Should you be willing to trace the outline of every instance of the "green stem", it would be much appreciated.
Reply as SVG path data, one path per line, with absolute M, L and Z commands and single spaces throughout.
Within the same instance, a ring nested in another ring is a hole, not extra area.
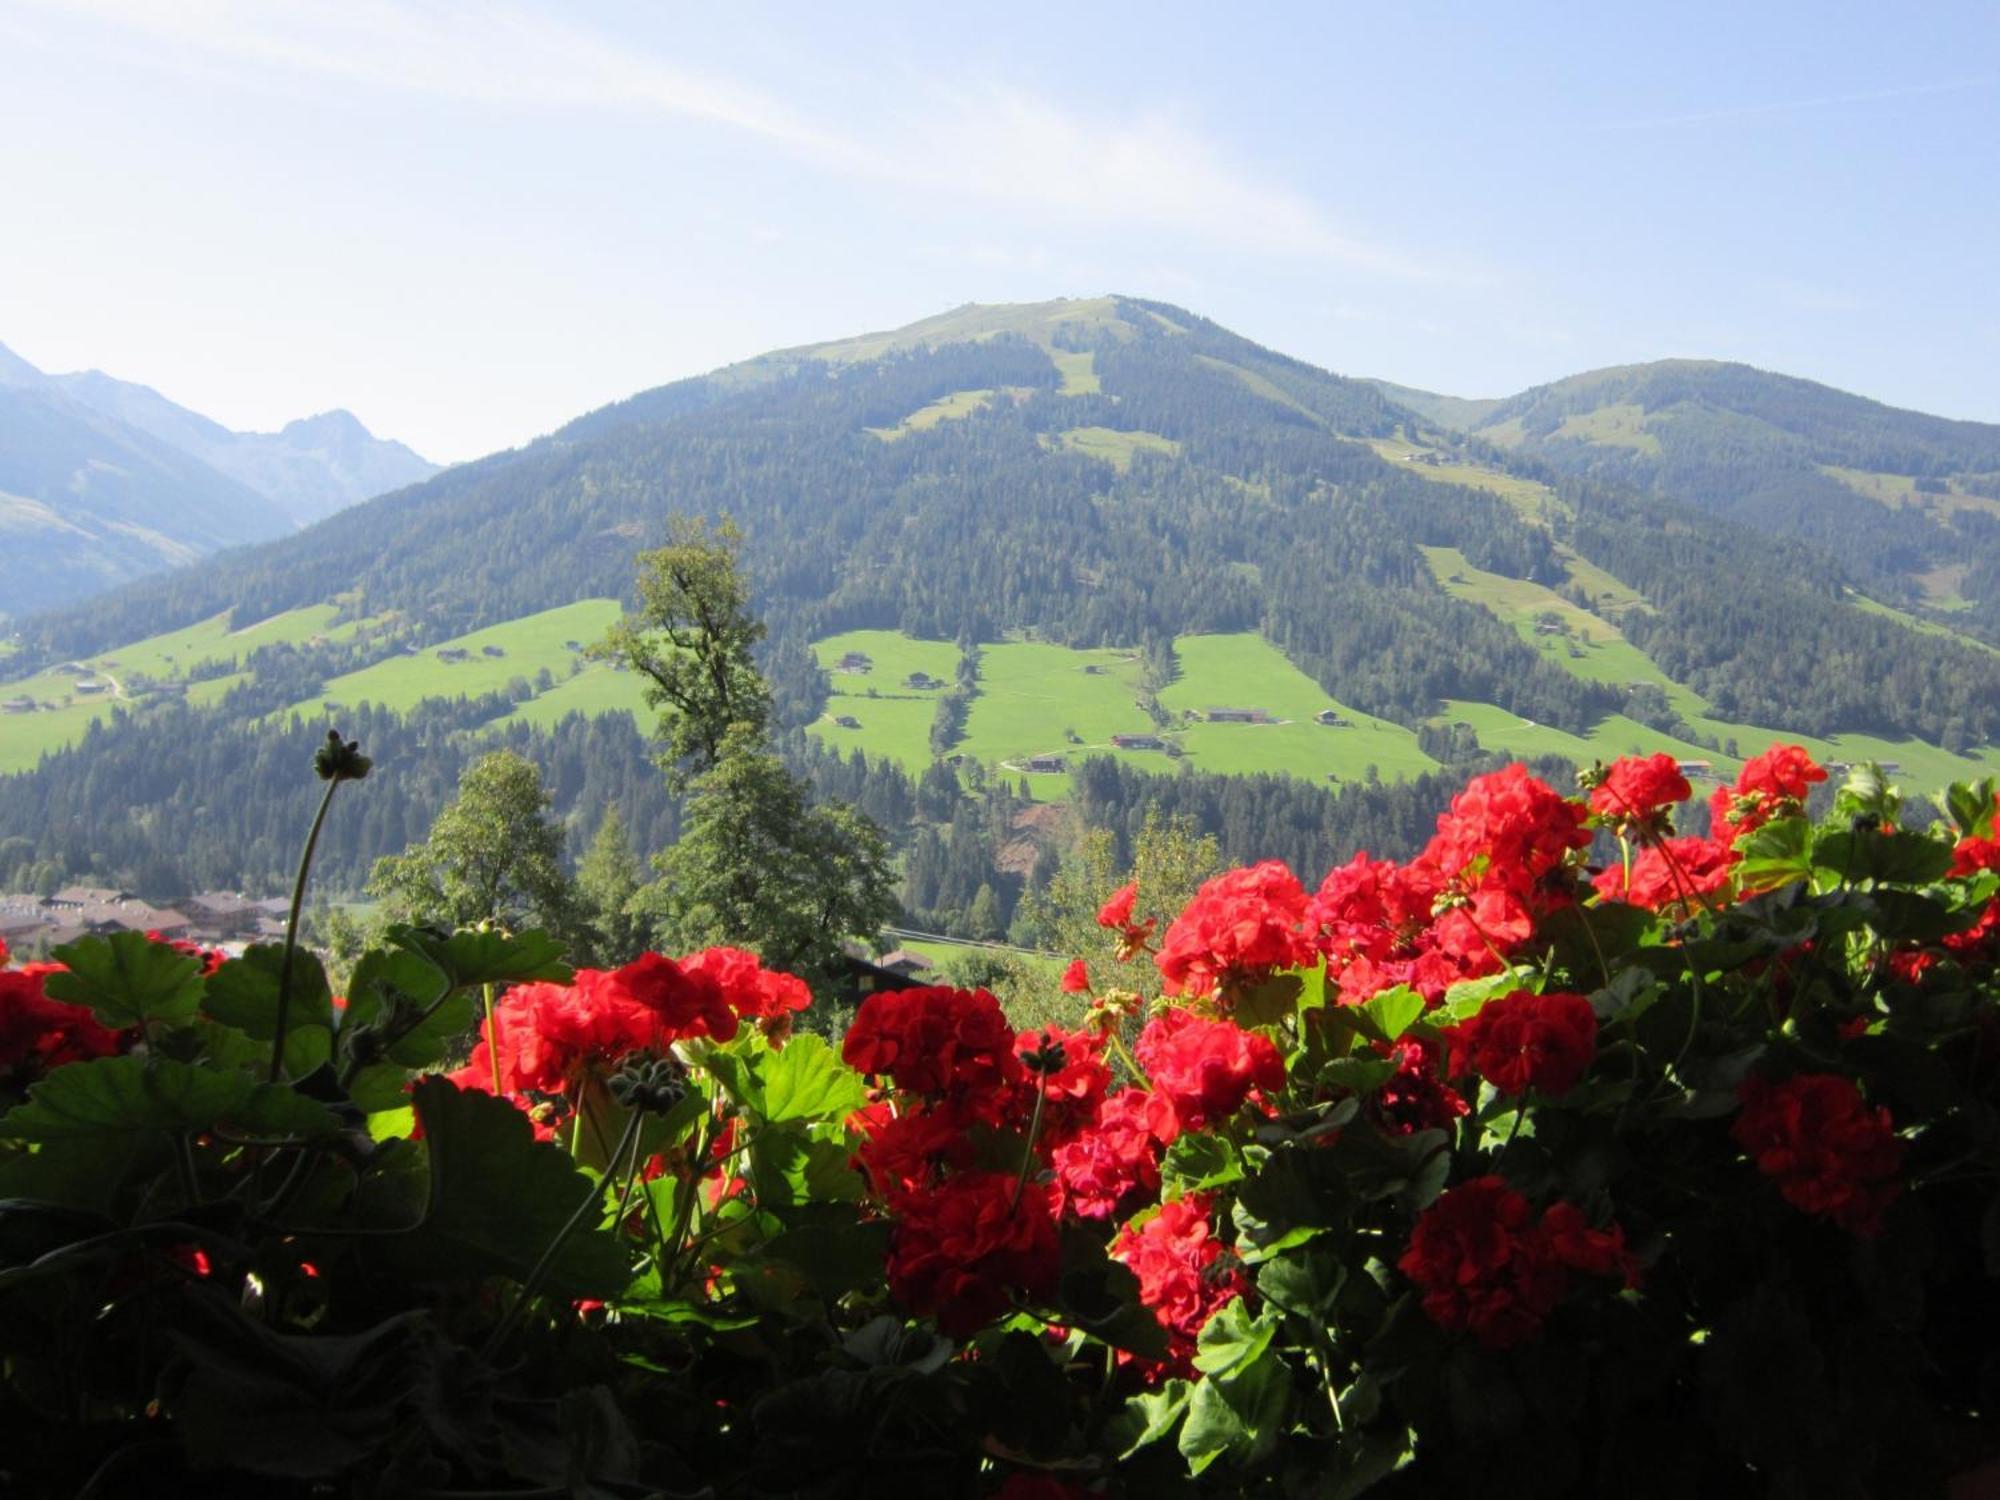
M 310 829 L 298 867 L 290 904 L 285 943 L 279 977 L 273 1048 L 267 1080 L 275 1084 L 283 1074 L 284 1047 L 288 1030 L 293 962 L 297 943 L 297 932 L 304 893 L 317 842 L 341 778 L 335 776 L 329 780 Z
M 1037 1092 L 1021 1166 L 1011 1197 L 1008 1211 L 1010 1218 L 1019 1205 L 1034 1164 L 1034 1153 L 1042 1120 L 1046 1093 L 1047 1074 L 1037 1070 Z
M 643 1112 L 635 1110 L 629 1119 L 604 1176 L 592 1182 L 589 1190 L 570 1217 L 546 1247 L 531 1270 L 513 1307 L 489 1337 L 482 1349 L 481 1359 L 491 1362 L 525 1314 L 562 1247 L 593 1210 L 602 1216 L 605 1184 L 616 1170 L 616 1158 L 629 1150 L 636 1151 L 640 1126 L 644 1117 Z
M 482 987 L 485 1028 L 491 1074 L 492 1090 L 495 1097 L 504 1097 L 501 1082 L 497 1038 L 494 1016 L 494 985 L 488 981 Z

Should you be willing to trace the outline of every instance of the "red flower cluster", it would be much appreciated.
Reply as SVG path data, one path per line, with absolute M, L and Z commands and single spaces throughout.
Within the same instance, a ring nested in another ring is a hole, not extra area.
M 1177 1136 L 1178 1130 L 1172 1107 L 1163 1096 L 1138 1088 L 1127 1088 L 1105 1100 L 1095 1123 L 1054 1148 L 1051 1155 L 1059 1207 L 1066 1214 L 1089 1220 L 1109 1220 L 1138 1197 L 1154 1195 L 1160 1187 L 1159 1161 L 1163 1145 Z
M 962 1337 L 1020 1302 L 1046 1301 L 1060 1271 L 1056 1223 L 1061 1190 L 1039 1180 L 978 1168 L 993 1130 L 1026 1131 L 1040 1095 L 1043 1127 L 1033 1147 L 1041 1160 L 1095 1125 L 1110 1078 L 1094 1036 L 1048 1028 L 1016 1035 L 990 992 L 933 987 L 873 994 L 864 1001 L 844 1044 L 844 1057 L 856 1070 L 888 1080 L 905 1098 L 873 1104 L 849 1123 L 864 1136 L 855 1156 L 877 1199 L 895 1218 L 888 1271 L 891 1290 L 914 1313 L 933 1315 L 946 1333 Z M 1028 1147 L 1024 1139 L 1001 1152 L 1017 1159 Z
M 1629 756 L 1615 761 L 1590 792 L 1588 802 L 1591 811 L 1617 825 L 1640 826 L 1658 823 L 1671 808 L 1692 796 L 1692 790 L 1675 757 L 1663 752 L 1647 757 Z
M 723 948 L 700 953 L 680 962 L 652 952 L 617 970 L 578 969 L 572 984 L 532 983 L 513 987 L 494 1008 L 491 1029 L 482 1024 L 468 1065 L 450 1076 L 456 1084 L 516 1098 L 565 1093 L 587 1076 L 605 1073 L 631 1052 L 663 1050 L 676 1041 L 704 1037 L 725 1041 L 736 1036 L 741 1018 L 785 1017 L 810 1001 L 802 980 L 765 969 L 753 955 Z
M 1621 1279 L 1627 1287 L 1637 1285 L 1639 1266 L 1626 1248 L 1621 1226 L 1595 1230 L 1575 1205 L 1557 1202 L 1537 1221 L 1527 1199 L 1498 1176 L 1487 1175 L 1450 1188 L 1420 1216 L 1398 1268 L 1420 1288 L 1425 1311 L 1440 1327 L 1452 1332 L 1470 1332 L 1488 1349 L 1504 1349 L 1532 1338 L 1568 1292 L 1571 1272 Z
M 1692 836 L 1661 839 L 1638 850 L 1631 859 L 1629 873 L 1623 863 L 1614 863 L 1593 877 L 1593 886 L 1604 901 L 1629 903 L 1655 912 L 1677 907 L 1685 914 L 1700 906 L 1702 897 L 1727 890 L 1738 855 L 1728 844 Z
M 1711 837 L 1724 845 L 1776 818 L 1800 813 L 1812 785 L 1827 780 L 1827 773 L 1798 745 L 1776 745 L 1746 763 L 1732 787 L 1718 788 L 1711 798 Z
M 1597 1021 L 1588 999 L 1578 993 L 1554 992 L 1542 994 L 1519 990 L 1487 1002 L 1475 1016 L 1448 1029 L 1454 1074 L 1477 1073 L 1504 1095 L 1519 1096 L 1531 1089 L 1556 1098 L 1574 1088 L 1595 1056 Z
M 1284 1062 L 1273 1041 L 1260 1033 L 1246 1030 L 1230 1021 L 1211 1021 L 1174 1008 L 1148 1022 L 1135 1046 L 1136 1058 L 1149 1077 L 1153 1091 L 1171 1107 L 1175 1135 L 1228 1119 L 1258 1090 L 1275 1093 L 1285 1082 Z
M 0 1087 L 22 1090 L 59 1066 L 117 1054 L 124 1044 L 125 1034 L 102 1025 L 87 1007 L 49 999 L 43 989 L 47 974 L 65 972 L 58 964 L 29 964 L 17 969 L 0 969 Z M 0 964 L 6 961 L 5 950 L 0 950 Z
M 1585 807 L 1564 799 L 1517 764 L 1470 782 L 1438 820 L 1438 832 L 1421 855 L 1405 867 L 1372 859 L 1365 852 L 1328 875 L 1310 906 L 1309 923 L 1344 1000 L 1356 1004 L 1387 988 L 1406 983 L 1435 1004 L 1454 981 L 1496 973 L 1532 934 L 1534 919 L 1575 900 L 1569 865 L 1571 852 L 1589 844 Z
M 1152 1310 L 1169 1337 L 1168 1367 L 1176 1373 L 1190 1373 L 1198 1335 L 1215 1312 L 1250 1289 L 1249 1280 L 1227 1246 L 1213 1234 L 1211 1224 L 1213 1201 L 1208 1194 L 1191 1194 L 1167 1203 L 1136 1229 L 1129 1224 L 1120 1230 L 1111 1247 L 1111 1255 L 1128 1266 L 1138 1278 L 1141 1302 Z
M 891 1291 L 911 1311 L 935 1316 L 945 1334 L 963 1338 L 1012 1308 L 1017 1299 L 1045 1302 L 1053 1296 L 1060 1263 L 1055 1217 L 1048 1187 L 1030 1180 L 1015 1204 L 1016 1178 L 1008 1172 L 968 1171 L 949 1178 L 927 1193 L 904 1199 L 886 1269 Z
M 864 1000 L 843 1044 L 843 1058 L 857 1072 L 890 1078 L 899 1089 L 911 1094 L 989 1097 L 1018 1083 L 1024 1075 L 1015 1052 L 1016 1038 L 997 999 L 989 991 L 926 987 L 877 993 Z
M 1168 994 L 1199 996 L 1214 994 L 1226 1001 L 1239 989 L 1254 986 L 1278 970 L 1307 966 L 1316 953 L 1307 926 L 1307 897 L 1297 879 L 1282 862 L 1273 860 L 1229 872 L 1207 881 L 1169 928 L 1155 961 Z
M 1775 1180 L 1784 1199 L 1800 1211 L 1828 1219 L 1859 1237 L 1872 1237 L 1880 1231 L 1883 1213 L 1901 1194 L 1900 1170 L 1904 1149 L 1886 1108 L 1869 1109 L 1853 1081 L 1838 1074 L 1798 1074 L 1777 1084 L 1754 1074 L 1738 1090 L 1743 1104 L 1731 1134 L 1761 1172 Z
M 1396 1071 L 1372 1096 L 1372 1113 L 1378 1125 L 1389 1135 L 1405 1136 L 1433 1128 L 1447 1128 L 1470 1111 L 1468 1103 L 1446 1081 L 1441 1072 L 1441 1047 L 1428 1040 L 1411 1034 L 1384 1050 L 1396 1064 Z

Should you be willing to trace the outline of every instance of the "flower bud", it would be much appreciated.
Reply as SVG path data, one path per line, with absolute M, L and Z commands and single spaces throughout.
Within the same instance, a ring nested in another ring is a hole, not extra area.
M 342 741 L 337 731 L 329 729 L 325 743 L 317 751 L 314 758 L 314 769 L 320 780 L 336 782 L 365 779 L 372 766 L 372 760 L 359 752 L 358 741 Z

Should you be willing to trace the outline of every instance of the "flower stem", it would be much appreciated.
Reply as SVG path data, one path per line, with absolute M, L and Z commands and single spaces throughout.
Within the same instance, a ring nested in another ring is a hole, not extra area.
M 1035 1149 L 1042 1121 L 1046 1092 L 1046 1075 L 1038 1070 L 1036 1074 L 1037 1092 L 1021 1167 L 1010 1200 L 1008 1213 L 1010 1218 L 1020 1203 L 1033 1166 Z
M 297 870 L 290 904 L 285 943 L 280 968 L 272 1054 L 268 1072 L 268 1081 L 275 1084 L 282 1076 L 285 1044 L 289 1025 L 292 973 L 302 901 L 317 842 L 341 778 L 331 778 L 328 782 L 309 832 Z
M 644 1117 L 642 1111 L 633 1111 L 603 1177 L 593 1180 L 589 1191 L 566 1222 L 545 1248 L 524 1282 L 519 1296 L 508 1313 L 496 1327 L 482 1348 L 482 1360 L 491 1361 L 514 1330 L 538 1291 L 556 1255 L 593 1209 L 602 1215 L 605 1186 L 616 1171 L 617 1159 L 629 1150 L 636 1152 L 639 1129 Z

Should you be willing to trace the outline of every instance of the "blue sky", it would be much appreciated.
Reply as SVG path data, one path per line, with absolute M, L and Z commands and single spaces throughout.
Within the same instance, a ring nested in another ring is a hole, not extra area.
M 1325 367 L 1467 395 L 1499 395 L 1585 368 L 1667 356 L 1732 357 L 1947 415 L 2000 420 L 2000 7 L 1857 5 L 1083 5 L 441 4 L 412 0 L 11 0 L 0 5 L 0 340 L 47 370 L 104 367 L 237 426 L 263 429 L 336 404 L 442 460 L 520 443 L 599 403 L 766 349 L 897 325 L 958 304 L 1119 291 L 1165 298 Z

